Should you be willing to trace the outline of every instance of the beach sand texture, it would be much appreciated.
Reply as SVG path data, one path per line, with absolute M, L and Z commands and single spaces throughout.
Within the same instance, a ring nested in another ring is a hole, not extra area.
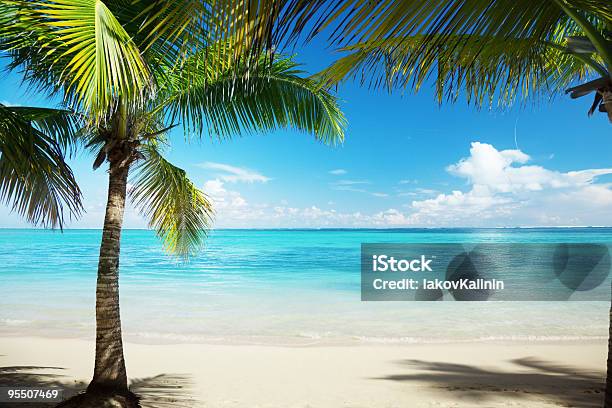
M 385 345 L 296 347 L 192 344 L 160 345 L 126 344 L 126 361 L 133 390 L 143 396 L 143 407 L 276 408 L 343 408 L 468 407 L 602 407 L 607 345 L 603 341 L 582 343 L 567 342 L 547 343 L 486 343 L 419 345 Z M 65 387 L 67 396 L 85 387 L 92 371 L 94 344 L 87 340 L 23 337 L 0 338 L 0 381 L 3 386 L 40 386 L 52 384 Z M 24 408 L 24 404 L 13 405 Z

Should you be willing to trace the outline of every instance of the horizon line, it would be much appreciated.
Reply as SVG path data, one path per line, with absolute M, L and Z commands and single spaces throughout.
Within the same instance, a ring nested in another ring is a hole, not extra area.
M 212 228 L 208 231 L 240 230 L 283 231 L 298 231 L 353 230 L 378 230 L 382 231 L 405 230 L 464 230 L 468 229 L 473 230 L 497 230 L 520 229 L 599 229 L 612 228 L 612 226 L 600 225 L 587 225 L 583 226 L 523 226 L 501 227 L 476 227 L 464 226 L 442 227 L 234 227 Z M 0 230 L 25 230 L 54 231 L 61 232 L 65 231 L 92 230 L 102 230 L 102 227 L 80 228 L 65 228 L 61 229 L 57 228 L 23 227 L 0 227 Z M 155 231 L 154 229 L 146 228 L 122 228 L 122 230 L 141 231 Z

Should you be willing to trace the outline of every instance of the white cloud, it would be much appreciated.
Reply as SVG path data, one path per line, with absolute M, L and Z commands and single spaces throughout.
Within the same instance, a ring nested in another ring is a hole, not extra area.
M 329 174 L 334 175 L 343 175 L 347 174 L 347 171 L 344 169 L 336 169 L 329 171 Z
M 368 194 L 374 197 L 384 198 L 389 196 L 389 194 L 382 192 L 374 192 L 369 190 L 364 187 L 373 183 L 368 180 L 339 180 L 334 182 L 330 183 L 330 185 L 334 190 L 351 192 L 362 193 Z
M 233 211 L 247 207 L 247 201 L 242 197 L 240 193 L 236 191 L 227 190 L 224 186 L 224 182 L 218 179 L 205 182 L 203 191 L 209 196 L 216 210 L 229 210 Z
M 514 164 L 524 164 L 531 158 L 519 150 L 507 150 L 499 151 L 489 144 L 473 142 L 470 151 L 470 156 L 447 168 L 450 173 L 462 177 L 467 178 L 470 183 L 476 186 L 485 187 L 494 192 L 513 193 L 524 191 L 537 191 L 549 188 L 575 187 L 591 183 L 597 176 L 612 173 L 612 169 L 594 169 L 564 173 L 546 169 L 540 166 L 532 165 L 514 166 Z
M 367 180 L 339 180 L 334 182 L 330 183 L 330 185 L 334 190 L 351 192 L 364 193 L 369 193 L 364 187 L 365 185 L 372 184 Z
M 205 162 L 198 165 L 199 167 L 218 171 L 217 177 L 221 180 L 234 183 L 237 182 L 246 182 L 250 183 L 257 182 L 266 182 L 270 180 L 270 178 L 250 169 L 230 165 L 222 163 L 210 162 Z
M 411 223 L 410 219 L 406 215 L 401 212 L 397 210 L 392 208 L 385 211 L 379 212 L 374 215 L 371 220 L 373 226 L 380 227 L 388 227 L 405 225 Z
M 336 186 L 349 186 L 360 185 L 371 184 L 371 182 L 367 180 L 340 180 L 333 183 L 332 184 Z
M 476 142 L 471 145 L 470 156 L 447 168 L 451 174 L 467 179 L 472 188 L 468 192 L 454 191 L 449 194 L 440 194 L 435 198 L 411 202 L 411 222 L 418 224 L 440 225 L 507 226 L 536 225 L 593 225 L 612 224 L 612 219 L 608 211 L 612 203 L 612 190 L 609 185 L 595 183 L 596 177 L 612 173 L 612 168 L 582 170 L 578 171 L 560 172 L 535 165 L 526 164 L 531 158 L 520 150 L 498 150 L 489 144 Z
M 396 195 L 400 197 L 409 196 L 415 197 L 416 196 L 423 196 L 430 195 L 438 193 L 438 191 L 433 189 L 417 188 L 416 189 L 408 191 L 399 191 Z
M 215 213 L 215 227 L 219 228 L 226 227 L 231 227 L 235 228 L 256 226 L 256 220 L 265 218 L 264 210 L 267 206 L 253 205 L 245 199 L 239 191 L 227 189 L 225 182 L 219 179 L 214 179 L 206 181 L 202 189 L 204 193 L 208 196 L 213 206 Z
M 289 206 L 285 200 L 276 206 L 249 203 L 238 191 L 229 190 L 221 178 L 209 181 L 205 184 L 205 190 L 212 198 L 217 210 L 217 227 L 309 227 L 313 228 L 336 227 L 431 227 L 458 226 L 491 227 L 516 226 L 612 225 L 612 184 L 598 183 L 596 177 L 612 173 L 612 168 L 561 172 L 528 163 L 531 157 L 519 150 L 499 150 L 489 144 L 476 142 L 471 145 L 469 156 L 446 168 L 448 172 L 467 181 L 467 188 L 443 193 L 424 188 L 410 190 L 414 194 L 426 197 L 380 211 L 367 212 L 361 211 L 345 212 L 332 208 L 336 204 L 326 200 L 321 202 L 328 204 L 324 210 L 317 204 L 306 206 Z M 372 192 L 365 189 L 372 183 L 367 180 L 340 180 L 329 185 L 338 190 L 361 192 L 385 198 L 387 193 Z
M 254 228 L 279 227 L 305 227 L 316 228 L 341 226 L 352 227 L 363 227 L 371 224 L 367 218 L 360 213 L 340 213 L 333 209 L 322 209 L 316 205 L 304 207 L 291 207 L 284 202 L 276 206 L 269 206 L 265 204 L 253 204 L 249 202 L 237 191 L 227 189 L 225 183 L 218 179 L 206 181 L 203 191 L 209 196 L 214 206 L 216 214 L 215 221 L 215 226 L 219 228 L 241 228 L 250 227 Z

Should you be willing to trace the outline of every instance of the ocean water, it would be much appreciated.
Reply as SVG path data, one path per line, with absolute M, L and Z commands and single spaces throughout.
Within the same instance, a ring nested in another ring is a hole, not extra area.
M 165 254 L 153 232 L 144 230 L 125 230 L 122 237 L 120 290 L 124 336 L 128 341 L 152 343 L 230 343 L 298 345 L 385 343 L 390 344 L 498 341 L 588 341 L 608 338 L 608 302 L 361 302 L 360 297 L 360 243 L 473 243 L 492 242 L 547 243 L 572 242 L 612 243 L 612 228 L 574 228 L 569 229 L 278 230 L 215 230 L 209 238 L 204 251 L 188 263 L 182 263 Z M 70 230 L 64 231 L 0 229 L 0 336 L 34 335 L 40 336 L 94 338 L 94 314 L 97 259 L 101 230 Z

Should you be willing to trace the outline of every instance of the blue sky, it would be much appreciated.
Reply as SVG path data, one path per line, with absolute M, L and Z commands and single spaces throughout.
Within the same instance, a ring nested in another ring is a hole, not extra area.
M 560 95 L 553 100 L 502 111 L 467 107 L 464 103 L 436 105 L 431 86 L 426 86 L 416 95 L 410 92 L 391 95 L 348 84 L 337 89 L 349 123 L 344 146 L 329 147 L 316 142 L 312 136 L 289 131 L 239 138 L 221 143 L 207 139 L 187 145 L 181 130 L 173 130 L 169 159 L 187 171 L 196 184 L 210 195 L 217 209 L 216 227 L 395 227 L 612 225 L 612 128 L 603 114 L 587 117 L 590 99 L 576 100 Z M 106 195 L 105 169 L 91 170 L 92 156 L 82 156 L 71 162 L 84 193 L 86 215 L 68 225 L 73 228 L 97 228 L 101 226 Z M 1 75 L 0 80 L 0 102 L 11 104 L 49 105 L 48 101 L 21 86 L 19 74 Z M 297 58 L 311 72 L 324 67 L 329 58 L 319 42 L 299 51 Z M 28 227 L 26 223 L 4 206 L 0 210 L 0 227 Z M 126 212 L 126 228 L 143 228 L 147 223 L 131 206 Z

